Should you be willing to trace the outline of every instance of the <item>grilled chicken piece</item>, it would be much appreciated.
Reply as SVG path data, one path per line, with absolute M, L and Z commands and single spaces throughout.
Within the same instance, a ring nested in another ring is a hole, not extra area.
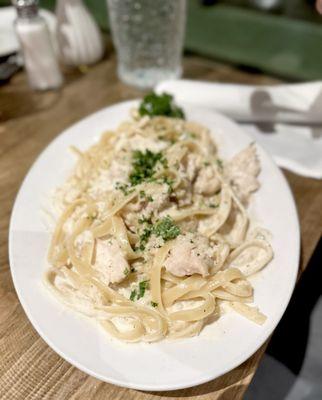
M 209 269 L 215 264 L 212 258 L 213 254 L 213 249 L 210 247 L 208 239 L 204 236 L 192 234 L 188 234 L 184 235 L 180 235 L 175 241 L 174 245 L 170 251 L 168 256 L 165 261 L 164 265 L 166 269 L 174 275 L 179 277 L 192 275 L 196 273 L 206 277 L 209 273 Z
M 225 167 L 225 176 L 230 182 L 235 190 L 236 193 L 240 200 L 247 203 L 252 192 L 256 191 L 259 187 L 259 183 L 257 177 L 260 171 L 260 164 L 256 152 L 256 148 L 254 144 L 251 144 L 245 149 L 240 152 L 236 155 L 229 161 Z
M 126 276 L 129 269 L 129 265 L 123 254 L 121 249 L 116 239 L 111 238 L 106 240 L 98 239 L 96 245 L 96 253 L 95 262 L 93 266 L 99 273 L 101 278 L 103 282 L 107 284 L 112 283 L 118 283 L 122 281 Z

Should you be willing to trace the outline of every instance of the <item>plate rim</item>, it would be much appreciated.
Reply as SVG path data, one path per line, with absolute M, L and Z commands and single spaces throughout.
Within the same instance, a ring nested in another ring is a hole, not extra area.
M 277 173 L 281 179 L 286 190 L 288 199 L 293 209 L 291 212 L 293 214 L 295 225 L 294 237 L 296 237 L 295 250 L 296 248 L 296 261 L 297 269 L 294 268 L 293 281 L 288 285 L 289 293 L 286 299 L 284 306 L 280 309 L 278 318 L 271 326 L 268 334 L 263 337 L 252 350 L 247 349 L 247 352 L 241 352 L 231 365 L 223 368 L 220 374 L 206 376 L 202 379 L 198 378 L 194 381 L 190 380 L 189 384 L 184 383 L 168 386 L 165 385 L 156 387 L 155 385 L 136 383 L 107 377 L 88 368 L 70 357 L 54 343 L 50 340 L 40 327 L 26 303 L 18 285 L 14 265 L 13 251 L 14 246 L 12 237 L 14 232 L 12 227 L 15 216 L 15 211 L 19 204 L 19 199 L 28 178 L 32 173 L 42 155 L 63 136 L 69 131 L 73 129 L 101 113 L 104 113 L 106 110 L 116 108 L 121 105 L 134 105 L 141 100 L 137 98 L 111 104 L 96 111 L 90 114 L 68 126 L 43 148 L 29 168 L 22 181 L 16 195 L 10 218 L 8 239 L 9 261 L 10 270 L 15 290 L 21 305 L 27 317 L 36 331 L 52 350 L 69 363 L 85 373 L 102 381 L 126 388 L 147 391 L 168 391 L 184 389 L 204 384 L 220 377 L 236 368 L 255 354 L 269 338 L 282 318 L 288 306 L 296 284 L 299 268 L 301 248 L 300 226 L 297 208 L 294 197 L 289 184 L 284 175 L 273 159 L 260 144 L 256 142 L 256 146 L 269 158 Z M 249 138 L 251 138 L 249 134 L 239 125 L 235 121 L 224 115 L 214 111 L 210 112 L 216 116 L 237 127 L 239 131 Z M 204 107 L 196 107 L 183 103 L 183 107 L 187 106 L 196 110 L 205 110 L 210 111 Z

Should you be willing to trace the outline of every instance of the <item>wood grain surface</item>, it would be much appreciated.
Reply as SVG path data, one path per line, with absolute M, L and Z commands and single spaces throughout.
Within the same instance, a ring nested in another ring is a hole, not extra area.
M 24 313 L 15 293 L 9 269 L 7 243 L 9 219 L 15 196 L 25 174 L 37 156 L 52 139 L 67 127 L 81 118 L 101 108 L 116 102 L 141 96 L 142 92 L 124 85 L 118 81 L 115 71 L 115 58 L 111 56 L 107 60 L 85 72 L 68 72 L 65 85 L 61 91 L 48 93 L 34 93 L 28 88 L 25 75 L 21 73 L 14 77 L 10 84 L 0 88 L 0 398 L 9 400 L 86 399 L 133 399 L 137 400 L 160 399 L 241 399 L 257 368 L 266 346 L 257 351 L 248 361 L 229 373 L 213 381 L 190 389 L 158 393 L 143 392 L 120 388 L 97 380 L 80 371 L 65 361 L 50 349 L 34 330 Z M 305 269 L 321 235 L 322 217 L 322 186 L 321 181 L 303 178 L 287 172 L 286 176 L 295 197 L 301 223 L 302 251 L 300 271 Z M 231 82 L 265 84 L 278 82 L 273 79 L 259 74 L 249 73 L 196 57 L 187 57 L 185 61 L 185 76 L 191 78 Z

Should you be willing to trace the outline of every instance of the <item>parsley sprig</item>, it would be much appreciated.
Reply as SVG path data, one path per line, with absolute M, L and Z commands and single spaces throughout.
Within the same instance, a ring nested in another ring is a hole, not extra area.
M 183 110 L 174 103 L 173 97 L 169 94 L 165 93 L 158 95 L 152 92 L 144 97 L 139 107 L 139 115 L 143 116 L 147 115 L 152 117 L 155 116 L 164 116 L 174 118 L 178 118 L 183 119 L 185 118 Z

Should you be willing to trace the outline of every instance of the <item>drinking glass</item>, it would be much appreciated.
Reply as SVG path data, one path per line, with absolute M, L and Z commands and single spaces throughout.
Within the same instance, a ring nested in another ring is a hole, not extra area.
M 123 82 L 143 88 L 151 88 L 161 81 L 180 77 L 182 72 L 181 62 L 185 30 L 186 12 L 186 0 L 107 0 L 111 30 L 118 57 L 118 75 Z

